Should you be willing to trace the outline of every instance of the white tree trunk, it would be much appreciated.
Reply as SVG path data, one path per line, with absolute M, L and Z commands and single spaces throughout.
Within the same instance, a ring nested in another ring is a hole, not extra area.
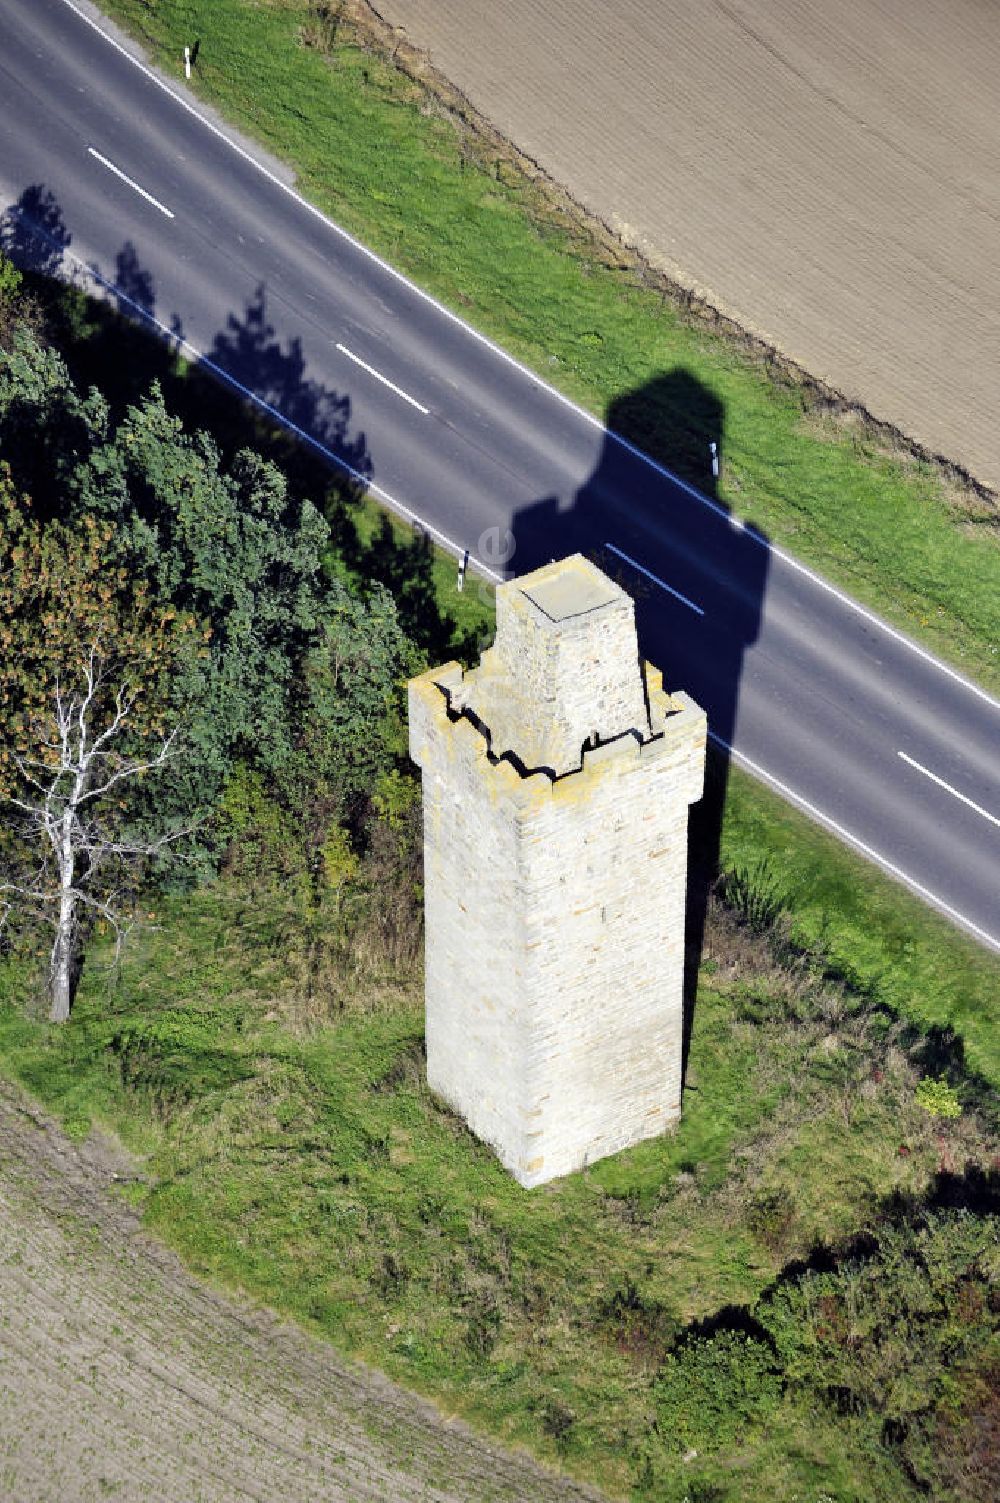
M 70 1014 L 75 922 L 75 902 L 72 894 L 64 893 L 60 899 L 60 908 L 55 937 L 50 959 L 49 993 L 50 999 L 49 1021 L 54 1022 L 65 1022 Z
M 77 898 L 73 887 L 75 860 L 72 835 L 75 808 L 71 805 L 63 816 L 61 838 L 56 845 L 60 882 L 59 908 L 55 936 L 50 958 L 49 992 L 50 1000 L 49 1021 L 62 1023 L 68 1019 L 72 1000 L 72 986 L 76 932 L 76 916 Z
M 108 660 L 100 632 L 85 651 L 78 685 L 65 693 L 56 679 L 51 729 L 33 754 L 13 756 L 20 781 L 0 802 L 13 804 L 24 836 L 39 845 L 39 869 L 24 882 L 9 882 L 0 874 L 0 930 L 19 902 L 55 928 L 48 973 L 49 1020 L 57 1024 L 68 1020 L 79 975 L 81 955 L 79 915 L 85 910 L 98 914 L 114 933 L 119 947 L 130 925 L 116 908 L 114 886 L 95 891 L 95 874 L 109 858 L 112 865 L 153 855 L 181 832 L 174 832 L 145 843 L 119 839 L 113 828 L 103 832 L 99 816 L 103 805 L 113 806 L 120 785 L 164 766 L 172 754 L 177 729 L 157 741 L 147 758 L 130 757 L 114 745 L 127 728 L 139 690 L 130 670 L 115 684 L 108 663 L 118 663 L 113 646 Z

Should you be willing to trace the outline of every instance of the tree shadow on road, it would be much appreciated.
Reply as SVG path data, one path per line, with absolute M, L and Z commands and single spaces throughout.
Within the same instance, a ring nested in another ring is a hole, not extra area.
M 296 336 L 282 344 L 268 316 L 266 285 L 260 283 L 239 314 L 229 313 L 224 329 L 217 334 L 207 354 L 214 365 L 327 452 L 336 464 L 362 482 L 370 477 L 373 469 L 364 433 L 351 434 L 351 397 L 346 393 L 333 391 L 309 374 L 302 340 Z
M 150 271 L 142 265 L 136 247 L 128 239 L 117 254 L 115 264 L 114 290 L 120 294 L 118 300 L 121 311 L 126 314 L 138 310 L 148 318 L 155 317 L 156 296 L 155 283 Z
M 125 241 L 116 256 L 113 273 L 94 263 L 85 266 L 69 249 L 74 241 L 55 195 L 42 184 L 29 185 L 0 215 L 0 248 L 24 272 L 30 299 L 19 311 L 41 340 L 59 349 L 79 390 L 98 386 L 116 416 L 144 396 L 155 379 L 166 389 L 176 372 L 176 346 L 181 330 L 175 317 L 173 339 L 149 338 L 157 324 L 155 282 L 132 241 Z M 91 302 L 87 295 L 102 288 L 105 300 Z
M 180 314 L 159 309 L 156 281 L 133 241 L 127 239 L 115 256 L 113 271 L 66 254 L 74 240 L 55 194 L 43 184 L 31 184 L 0 214 L 0 248 L 30 279 L 36 331 L 60 350 L 79 389 L 96 386 L 108 400 L 113 417 L 120 418 L 129 405 L 141 401 L 155 381 L 161 386 L 167 405 L 187 426 L 210 430 L 226 458 L 248 443 L 283 467 L 293 488 L 322 500 L 331 485 L 330 459 L 338 466 L 341 483 L 336 504 L 347 509 L 373 470 L 365 436 L 351 431 L 352 402 L 349 393 L 332 390 L 311 376 L 300 340 L 280 341 L 267 313 L 267 288 L 257 285 L 240 311 L 230 312 L 205 353 L 216 369 L 192 361 Z M 310 451 L 290 430 L 297 429 L 315 442 Z
M 310 373 L 307 350 L 301 338 L 280 339 L 268 312 L 268 287 L 258 283 L 239 310 L 230 311 L 209 345 L 203 365 L 192 361 L 180 315 L 159 309 L 156 280 L 131 239 L 115 255 L 113 271 L 65 257 L 73 239 L 55 195 L 44 184 L 32 184 L 0 215 L 0 245 L 31 281 L 36 332 L 59 349 L 81 394 L 94 385 L 108 401 L 112 421 L 118 421 L 158 383 L 167 407 L 189 430 L 208 430 L 228 464 L 239 449 L 248 446 L 277 463 L 286 476 L 291 495 L 316 500 L 331 526 L 333 552 L 363 590 L 373 582 L 384 583 L 395 596 L 404 630 L 430 660 L 474 651 L 474 643 L 459 640 L 455 619 L 439 605 L 432 573 L 433 552 L 426 534 L 405 534 L 385 517 L 377 527 L 359 526 L 358 507 L 375 470 L 365 433 L 353 430 L 351 393 L 331 389 Z M 41 454 L 37 473 L 25 474 L 25 488 L 42 486 L 50 465 Z M 88 297 L 103 288 L 103 299 L 91 301 Z
M 42 183 L 27 186 L 17 200 L 6 208 L 0 218 L 0 249 L 21 270 L 49 276 L 57 276 L 63 265 L 64 254 L 73 240 L 65 224 L 61 208 L 53 192 Z

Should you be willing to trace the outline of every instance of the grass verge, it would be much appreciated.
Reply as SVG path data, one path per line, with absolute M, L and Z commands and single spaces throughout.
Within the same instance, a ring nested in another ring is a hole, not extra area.
M 993 1089 L 1000 1087 L 1000 959 L 957 931 L 952 924 L 746 774 L 734 767 L 730 773 L 721 847 L 721 866 L 753 873 L 764 870 L 776 885 L 791 941 L 824 965 L 830 977 L 845 979 L 855 992 L 924 1030 L 933 1030 L 958 1067 L 973 1070 Z
M 296 1004 L 301 924 L 292 893 L 221 885 L 166 902 L 113 985 L 94 952 L 70 1026 L 54 1029 L 25 1014 L 26 975 L 0 965 L 0 1063 L 82 1135 L 95 1118 L 116 1131 L 142 1162 L 138 1197 L 147 1222 L 198 1271 L 272 1305 L 482 1426 L 618 1493 L 645 1499 L 909 1499 L 921 1496 L 904 1443 L 886 1445 L 871 1402 L 839 1408 L 824 1395 L 818 1355 L 781 1356 L 814 1338 L 799 1305 L 818 1297 L 839 1312 L 844 1279 L 858 1281 L 845 1249 L 865 1229 L 944 1237 L 962 1286 L 941 1296 L 946 1306 L 979 1295 L 990 1199 L 939 1225 L 933 1205 L 981 1183 L 998 1143 L 973 1089 L 955 1072 L 958 1119 L 934 1118 L 918 1101 L 926 1044 L 873 1001 L 790 950 L 781 924 L 758 932 L 727 909 L 713 908 L 694 1031 L 684 1117 L 678 1130 L 536 1192 L 523 1192 L 424 1086 L 419 978 L 402 974 L 377 987 L 335 986 L 304 1028 Z M 886 1365 L 899 1393 L 934 1384 L 939 1362 L 931 1338 L 945 1318 L 922 1307 L 920 1341 L 907 1329 L 906 1278 L 895 1264 L 879 1280 Z M 951 1355 L 979 1376 L 996 1350 L 995 1322 L 980 1314 L 948 1335 Z M 678 1387 L 707 1395 L 705 1405 L 678 1404 Z
M 295 0 L 265 6 L 243 0 L 105 0 L 105 9 L 131 27 L 168 71 L 178 74 L 185 41 L 200 40 L 193 86 L 295 168 L 301 189 L 341 223 L 592 411 L 613 417 L 628 394 L 649 393 L 664 371 L 685 370 L 725 413 L 723 498 L 752 523 L 988 685 L 1000 686 L 1000 531 L 991 499 L 944 479 L 939 468 L 875 437 L 869 427 L 831 419 L 815 390 L 734 341 L 714 336 L 671 300 L 646 267 L 582 218 L 570 203 L 479 129 L 365 41 L 364 8 Z M 628 435 L 695 483 L 704 483 L 708 431 L 700 414 L 660 406 L 629 401 Z

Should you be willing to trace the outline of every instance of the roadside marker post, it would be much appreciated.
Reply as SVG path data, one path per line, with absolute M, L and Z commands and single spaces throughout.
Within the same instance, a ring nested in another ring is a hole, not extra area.
M 720 472 L 720 463 L 717 443 L 712 440 L 709 444 L 711 471 L 713 478 L 718 479 Z
M 186 79 L 190 80 L 191 76 L 191 50 L 189 46 L 184 46 L 184 52 L 185 74 Z
M 457 590 L 461 593 L 464 589 L 465 577 L 470 555 L 469 551 L 467 548 L 459 561 L 457 579 Z

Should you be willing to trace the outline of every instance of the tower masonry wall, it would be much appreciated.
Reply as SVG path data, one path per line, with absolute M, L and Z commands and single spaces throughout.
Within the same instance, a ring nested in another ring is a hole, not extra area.
M 516 744 L 498 756 L 485 715 L 502 702 L 502 679 L 516 670 L 516 655 L 506 651 L 505 671 L 487 687 L 455 663 L 423 675 L 410 684 L 410 753 L 423 770 L 426 928 L 426 1028 L 428 1081 L 524 1186 L 539 1184 L 664 1130 L 680 1113 L 684 920 L 688 805 L 702 795 L 706 717 L 683 695 L 667 695 L 658 671 L 625 661 L 637 684 L 622 686 L 599 656 L 605 639 L 621 650 L 620 590 L 594 570 L 613 595 L 587 608 L 598 620 L 552 618 L 527 625 L 548 635 L 541 658 L 558 674 L 558 658 L 572 662 L 569 707 L 554 741 L 563 765 L 583 723 L 598 735 L 597 746 L 577 746 L 576 765 L 562 773 L 526 765 Z M 501 741 L 533 742 L 530 726 L 519 735 L 509 713 Z M 518 715 L 544 715 L 549 707 L 520 700 Z M 559 687 L 537 681 L 533 693 L 559 699 Z M 583 690 L 589 667 L 595 667 L 585 711 Z M 517 582 L 522 595 L 536 576 Z

